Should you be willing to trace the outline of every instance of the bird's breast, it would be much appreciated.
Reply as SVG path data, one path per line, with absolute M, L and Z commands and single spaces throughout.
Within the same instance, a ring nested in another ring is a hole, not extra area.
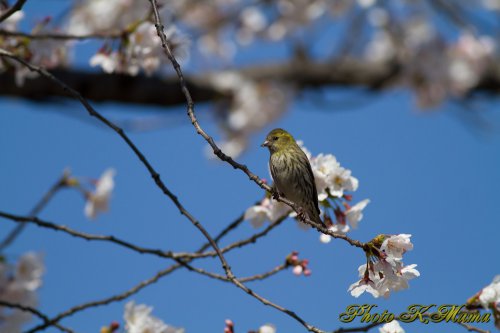
M 272 154 L 270 160 L 270 166 L 271 172 L 275 185 L 279 191 L 285 195 L 289 199 L 295 202 L 297 198 L 295 198 L 297 194 L 296 188 L 297 184 L 297 165 L 294 165 L 293 160 L 284 154 Z

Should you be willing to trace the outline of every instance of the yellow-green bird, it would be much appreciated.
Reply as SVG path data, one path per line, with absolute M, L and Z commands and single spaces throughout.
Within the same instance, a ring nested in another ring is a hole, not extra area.
M 292 201 L 302 209 L 298 214 L 308 218 L 318 223 L 323 224 L 320 214 L 317 191 L 314 176 L 308 159 L 306 155 L 296 142 L 292 135 L 282 129 L 278 128 L 270 131 L 261 147 L 268 147 L 270 154 L 269 165 L 275 188 L 278 194 Z

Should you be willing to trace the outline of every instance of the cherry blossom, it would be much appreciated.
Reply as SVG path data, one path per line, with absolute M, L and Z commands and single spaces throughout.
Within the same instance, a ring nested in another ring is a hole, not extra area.
M 159 333 L 184 333 L 184 328 L 176 328 L 166 324 L 158 318 L 151 315 L 153 308 L 143 304 L 136 305 L 132 300 L 125 305 L 124 321 L 125 319 L 125 329 L 127 333 L 152 333 L 150 332 Z
M 346 210 L 345 213 L 346 218 L 350 225 L 355 229 L 358 227 L 358 223 L 362 220 L 363 216 L 363 211 L 370 201 L 369 199 L 365 199 Z
M 363 292 L 367 292 L 371 294 L 376 298 L 382 296 L 389 297 L 391 292 L 403 290 L 409 288 L 408 281 L 420 276 L 420 272 L 416 268 L 416 264 L 405 266 L 402 261 L 402 257 L 405 252 L 413 249 L 413 245 L 410 241 L 411 235 L 405 234 L 399 235 L 380 235 L 372 243 L 378 243 L 383 239 L 379 249 L 379 253 L 373 262 L 369 260 L 368 264 L 361 265 L 358 269 L 360 279 L 349 287 L 348 291 L 355 297 L 359 297 Z
M 88 193 L 87 201 L 84 210 L 85 215 L 90 219 L 95 219 L 100 213 L 108 211 L 109 207 L 109 203 L 114 186 L 114 182 L 115 170 L 110 168 L 105 171 L 101 176 L 99 180 L 97 180 L 95 190 L 93 193 Z
M 405 333 L 405 330 L 402 328 L 397 320 L 392 320 L 392 321 L 383 325 L 379 330 L 380 333 Z
M 19 258 L 17 264 L 13 267 L 4 261 L 0 261 L 0 300 L 29 307 L 36 307 L 38 299 L 36 291 L 40 288 L 42 282 L 41 278 L 45 270 L 40 254 L 29 252 Z M 4 307 L 0 307 L 0 316 L 2 319 L 0 322 L 0 332 L 21 332 L 22 326 L 32 318 L 31 313 L 17 309 L 9 309 Z
M 275 326 L 271 324 L 267 324 L 263 325 L 259 328 L 258 333 L 276 333 L 277 331 Z
M 22 11 L 17 11 L 11 15 L 6 19 L 2 22 L 0 23 L 0 27 L 1 29 L 5 29 L 7 31 L 16 31 L 19 23 L 24 17 L 24 12 Z M 0 10 L 0 14 L 2 14 L 2 10 Z
M 493 304 L 500 303 L 500 275 L 497 275 L 490 284 L 482 289 L 479 295 L 479 301 L 483 307 L 484 309 L 488 309 L 492 303 Z
M 257 228 L 262 226 L 265 221 L 273 223 L 284 216 L 288 215 L 291 211 L 291 208 L 284 204 L 273 199 L 267 197 L 262 200 L 260 204 L 251 207 L 247 209 L 244 215 L 244 220 L 249 220 L 253 227 Z

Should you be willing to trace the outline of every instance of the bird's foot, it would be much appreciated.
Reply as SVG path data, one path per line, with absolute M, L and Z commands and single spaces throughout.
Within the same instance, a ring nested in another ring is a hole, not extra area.
M 273 188 L 271 193 L 272 197 L 274 200 L 278 200 L 279 198 L 283 196 L 277 189 Z
M 297 217 L 301 222 L 305 223 L 305 222 L 307 218 L 307 217 L 306 213 L 302 207 L 299 207 L 297 213 Z

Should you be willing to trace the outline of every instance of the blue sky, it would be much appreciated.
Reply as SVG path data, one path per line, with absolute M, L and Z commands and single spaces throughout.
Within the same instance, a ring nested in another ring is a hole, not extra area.
M 254 290 L 273 301 L 297 312 L 312 324 L 326 330 L 339 328 L 338 316 L 350 304 L 377 304 L 379 308 L 399 313 L 412 304 L 460 304 L 498 275 L 498 244 L 500 208 L 497 192 L 500 184 L 500 136 L 495 132 L 480 131 L 462 121 L 455 106 L 445 106 L 441 112 L 418 112 L 410 95 L 403 90 L 382 93 L 377 98 L 360 94 L 361 106 L 347 110 L 338 109 L 334 102 L 321 109 L 301 99 L 294 102 L 286 116 L 269 127 L 283 127 L 302 140 L 312 153 L 331 153 L 360 180 L 360 188 L 354 195 L 355 201 L 371 198 L 359 229 L 349 235 L 365 242 L 380 233 L 411 233 L 415 249 L 405 255 L 405 264 L 417 264 L 422 276 L 410 282 L 410 289 L 392 294 L 389 299 L 374 299 L 368 294 L 355 299 L 346 290 L 357 279 L 357 269 L 364 261 L 363 253 L 341 241 L 321 244 L 315 231 L 301 231 L 291 219 L 255 244 L 228 254 L 227 258 L 238 277 L 266 271 L 282 263 L 286 255 L 294 250 L 310 260 L 312 277 L 296 277 L 288 270 L 262 282 L 248 283 Z M 110 212 L 90 222 L 83 215 L 84 200 L 77 192 L 68 190 L 60 192 L 39 217 L 80 230 L 97 234 L 112 234 L 144 246 L 183 251 L 193 251 L 205 240 L 155 185 L 147 171 L 117 135 L 87 116 L 79 103 L 43 104 L 2 97 L 0 101 L 0 149 L 1 155 L 0 190 L 0 210 L 25 215 L 67 166 L 74 174 L 97 178 L 105 168 L 113 167 L 117 170 L 116 185 Z M 214 235 L 262 196 L 263 192 L 242 173 L 204 156 L 205 142 L 197 135 L 180 106 L 176 116 L 165 115 L 164 121 L 173 123 L 157 131 L 129 134 L 170 188 L 193 215 Z M 44 253 L 47 270 L 40 293 L 40 310 L 51 316 L 74 305 L 119 293 L 148 278 L 172 262 L 138 254 L 111 245 L 83 241 L 58 233 L 30 226 L 7 252 L 8 258 L 14 260 L 27 251 Z M 246 332 L 265 323 L 274 323 L 280 332 L 302 332 L 303 328 L 287 316 L 261 304 L 232 285 L 194 274 L 181 269 L 131 298 L 137 302 L 154 306 L 155 315 L 171 325 L 186 327 L 187 332 L 222 331 L 225 318 L 235 321 L 237 332 Z M 114 319 L 122 322 L 124 301 L 106 307 L 85 311 L 63 322 L 79 332 L 94 332 Z M 129 107 L 111 103 L 94 105 L 99 111 L 115 120 L 158 116 L 161 108 Z M 269 179 L 267 168 L 268 152 L 258 146 L 265 135 L 263 131 L 254 138 L 252 146 L 239 160 L 260 176 Z M 446 331 L 465 332 L 459 325 L 444 324 L 431 327 L 416 323 L 403 325 L 410 332 Z M 255 231 L 246 223 L 222 243 L 227 244 Z M 217 260 L 208 260 L 195 265 L 222 273 Z M 208 133 L 217 134 L 215 124 L 206 116 L 202 116 L 202 125 Z M 0 233 L 6 232 L 15 225 L 3 219 Z M 500 105 L 496 100 L 485 106 L 496 111 Z M 490 114 L 487 119 L 498 122 L 498 115 Z M 494 329 L 491 323 L 480 327 Z M 199 113 L 210 111 L 199 106 Z M 334 101 L 340 94 L 330 94 Z

